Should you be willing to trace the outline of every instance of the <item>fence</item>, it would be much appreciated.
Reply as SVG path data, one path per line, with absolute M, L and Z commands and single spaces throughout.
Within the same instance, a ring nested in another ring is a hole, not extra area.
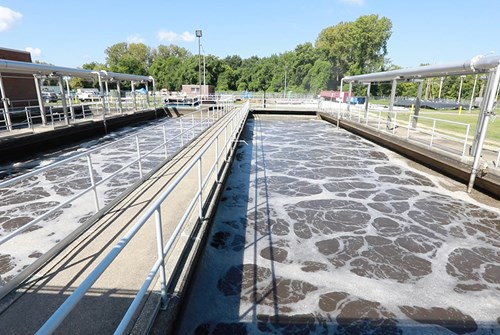
M 464 157 L 467 153 L 467 148 L 470 131 L 470 124 L 440 119 L 421 116 L 409 115 L 409 111 L 396 109 L 392 111 L 385 109 L 371 109 L 365 110 L 364 105 L 361 107 L 351 105 L 348 112 L 345 104 L 335 102 L 321 101 L 319 110 L 325 113 L 335 116 L 337 120 L 346 119 L 357 122 L 381 132 L 386 132 L 396 136 L 404 137 L 408 140 L 421 143 L 433 148 Z M 454 128 L 454 131 L 448 131 L 447 128 Z M 406 116 L 410 118 L 406 121 Z
M 158 257 L 148 273 L 144 273 L 145 279 L 129 308 L 115 331 L 115 335 L 124 333 L 154 280 L 159 275 L 162 294 L 162 299 L 167 300 L 167 287 L 169 279 L 165 270 L 165 259 L 181 233 L 189 217 L 194 214 L 199 222 L 203 219 L 204 198 L 219 181 L 220 165 L 230 153 L 233 144 L 242 128 L 249 109 L 249 104 L 245 103 L 244 107 L 233 112 L 220 128 L 202 148 L 179 173 L 173 181 L 126 234 L 122 237 L 120 241 L 104 258 L 58 309 L 46 323 L 39 330 L 36 334 L 47 334 L 52 333 L 83 297 L 85 294 L 127 245 L 145 225 L 149 219 L 153 219 L 156 227 L 156 242 Z M 196 171 L 198 189 L 184 210 L 184 214 L 166 243 L 163 239 L 162 226 L 161 207 L 167 204 L 169 197 L 183 179 L 194 170 Z M 210 157 L 215 149 L 211 165 L 207 173 L 203 176 L 201 163 L 203 158 Z M 223 146 L 219 149 L 219 143 L 222 139 Z
M 97 216 L 129 190 L 131 186 L 139 182 L 156 169 L 177 150 L 192 140 L 200 133 L 231 110 L 233 106 L 228 104 L 221 108 L 205 111 L 201 110 L 184 116 L 158 126 L 149 127 L 142 131 L 94 149 L 84 152 L 17 177 L 0 182 L 0 193 L 8 195 L 12 200 L 0 204 L 0 211 L 14 222 L 18 220 L 25 221 L 28 216 L 31 220 L 11 231 L 5 231 L 0 238 L 0 245 L 3 249 L 1 253 L 15 254 L 16 246 L 25 233 L 34 234 L 40 228 L 50 225 L 64 229 L 71 230 L 65 238 L 60 238 L 58 242 L 43 243 L 42 256 L 32 262 L 40 262 L 49 258 L 65 246 L 64 244 L 90 223 L 91 217 Z M 0 289 L 0 297 L 16 286 L 30 274 L 28 270 L 18 275 L 13 268 L 14 277 Z M 177 130 L 168 138 L 167 126 L 174 122 Z M 121 155 L 116 157 L 107 154 L 112 147 Z M 150 137 L 152 134 L 161 138 L 154 144 Z M 29 195 L 35 193 L 36 188 L 41 195 L 31 199 Z M 54 193 L 59 202 L 48 198 Z M 63 197 L 56 192 L 63 187 Z M 22 212 L 27 208 L 33 208 L 33 212 Z M 24 201 L 18 201 L 11 197 L 15 195 Z M 102 162 L 106 156 L 110 163 Z M 41 208 L 40 203 L 50 204 Z M 62 186 L 67 184 L 75 185 L 74 187 Z M 93 202 L 94 208 L 89 207 Z

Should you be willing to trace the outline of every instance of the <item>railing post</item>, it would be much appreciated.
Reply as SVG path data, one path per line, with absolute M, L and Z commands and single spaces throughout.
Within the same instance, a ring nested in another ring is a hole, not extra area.
M 219 140 L 219 135 L 217 135 L 215 141 L 215 148 L 216 172 L 216 183 L 218 183 L 220 182 L 219 177 Z
M 51 117 L 51 124 L 53 128 L 54 126 L 54 118 L 52 106 L 49 106 L 49 109 Z
M 198 160 L 198 192 L 199 212 L 199 216 L 200 222 L 203 218 L 203 200 L 202 196 L 203 186 L 202 165 L 202 163 L 201 156 Z
M 409 115 L 408 125 L 407 130 L 407 134 L 406 138 L 408 141 L 409 137 L 410 129 L 410 125 L 412 125 L 412 118 L 414 118 L 417 116 L 413 115 Z M 416 130 L 416 127 L 415 128 Z
M 397 123 L 397 112 L 395 112 L 394 115 L 394 119 L 393 123 L 392 132 L 394 134 L 396 133 Z
M 140 137 L 136 136 L 136 141 L 137 153 L 139 169 L 140 177 L 141 179 L 143 176 L 142 165 L 141 154 L 140 149 L 139 138 Z
M 183 119 L 181 116 L 180 121 L 180 134 L 181 142 L 181 146 L 184 146 L 184 141 L 183 126 Z
M 465 137 L 464 140 L 464 144 L 462 152 L 462 157 L 464 157 L 466 152 L 467 144 L 470 128 L 470 124 L 467 124 Z
M 156 208 L 155 213 L 155 219 L 157 242 L 157 251 L 158 259 L 162 261 L 159 269 L 160 275 L 161 297 L 161 308 L 165 308 L 167 299 L 167 287 L 166 274 L 163 249 L 163 241 L 162 224 L 161 213 L 160 208 Z
M 431 135 L 430 145 L 432 148 L 433 144 L 434 134 L 435 130 L 436 120 L 433 120 L 433 125 L 431 133 Z
M 28 110 L 27 106 L 26 108 L 25 106 L 25 111 L 27 122 L 28 128 L 32 129 L 30 117 Z
M 228 128 L 227 123 L 224 128 L 224 160 L 226 159 L 227 151 L 227 126 Z
M 190 114 L 192 115 L 192 128 L 191 126 L 192 130 L 192 136 L 191 138 L 192 140 L 195 136 L 195 124 L 194 117 L 194 113 Z
M 94 199 L 96 211 L 97 213 L 100 209 L 98 197 L 98 194 L 96 188 L 94 176 L 93 171 L 92 163 L 90 154 L 86 155 L 87 159 L 89 174 L 90 179 L 92 188 L 94 195 Z
M 200 105 L 200 135 L 203 131 L 203 110 Z
M 166 125 L 164 124 L 162 128 L 163 128 L 163 132 L 164 144 L 163 142 L 165 154 L 165 159 L 169 158 L 168 157 L 168 153 L 167 136 Z

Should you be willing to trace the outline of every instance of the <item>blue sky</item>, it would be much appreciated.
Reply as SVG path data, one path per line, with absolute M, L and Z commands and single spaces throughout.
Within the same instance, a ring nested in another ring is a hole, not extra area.
M 361 15 L 375 14 L 389 18 L 393 24 L 393 32 L 388 44 L 388 56 L 394 64 L 404 67 L 415 67 L 423 63 L 437 64 L 466 60 L 476 55 L 489 53 L 500 54 L 500 0 L 300 0 L 295 1 L 273 0 L 234 1 L 220 0 L 135 1 L 95 0 L 75 1 L 3 0 L 0 4 L 0 47 L 31 51 L 33 59 L 67 67 L 78 67 L 92 61 L 105 63 L 105 48 L 120 42 L 141 42 L 151 47 L 156 47 L 161 44 L 176 44 L 189 50 L 194 54 L 198 54 L 198 42 L 194 35 L 196 28 L 203 31 L 201 42 L 205 52 L 222 58 L 229 55 L 239 55 L 243 58 L 254 56 L 264 57 L 293 50 L 297 45 L 307 42 L 314 43 L 321 30 L 344 21 L 353 21 Z

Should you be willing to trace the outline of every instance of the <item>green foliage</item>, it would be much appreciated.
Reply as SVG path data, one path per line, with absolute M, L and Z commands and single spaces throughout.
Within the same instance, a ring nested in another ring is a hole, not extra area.
M 187 49 L 174 45 L 160 45 L 156 48 L 151 48 L 142 43 L 117 43 L 105 49 L 106 64 L 94 63 L 84 64 L 85 68 L 142 75 L 151 75 L 155 78 L 157 89 L 180 90 L 183 84 L 197 84 L 199 80 L 199 61 L 202 65 L 201 80 L 221 91 L 240 91 L 245 90 L 256 91 L 279 92 L 288 91 L 317 93 L 323 89 L 333 88 L 343 74 L 354 74 L 367 69 L 379 69 L 384 63 L 384 57 L 387 53 L 386 42 L 390 35 L 391 23 L 387 18 L 380 18 L 376 15 L 361 16 L 354 22 L 341 23 L 335 26 L 327 28 L 320 33 L 315 46 L 309 42 L 298 45 L 293 51 L 288 51 L 282 54 L 261 58 L 255 56 L 244 59 L 237 55 L 227 56 L 223 60 L 211 55 L 205 55 L 202 60 L 196 55 L 192 55 Z M 74 79 L 71 86 L 78 87 L 87 86 L 96 84 Z
M 383 70 L 384 58 L 387 54 L 387 42 L 391 35 L 392 24 L 390 20 L 384 17 L 380 18 L 376 15 L 368 15 L 359 17 L 355 22 L 342 22 L 335 26 L 329 27 L 323 30 L 319 35 L 316 41 L 316 47 L 322 56 L 329 60 L 333 66 L 333 80 L 337 84 L 344 75 L 355 75 Z

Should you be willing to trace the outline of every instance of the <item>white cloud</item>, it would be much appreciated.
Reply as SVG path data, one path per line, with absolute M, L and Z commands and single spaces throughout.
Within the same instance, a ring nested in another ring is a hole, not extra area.
M 12 28 L 17 22 L 21 20 L 23 16 L 21 13 L 17 12 L 14 11 L 9 8 L 1 6 L 0 7 L 0 32 L 6 31 Z
M 26 46 L 25 51 L 30 52 L 32 56 L 38 57 L 39 56 L 42 54 L 42 50 L 39 48 L 27 47 Z
M 136 34 L 135 35 L 131 35 L 127 37 L 128 44 L 129 43 L 144 43 L 144 40 L 140 35 Z
M 195 40 L 195 35 L 191 33 L 187 32 L 183 32 L 182 34 L 178 34 L 174 32 L 165 30 L 162 30 L 158 32 L 158 38 L 161 42 L 165 40 L 169 42 L 179 41 L 190 42 Z
M 339 1 L 344 3 L 356 5 L 361 6 L 365 5 L 364 4 L 364 0 L 339 0 Z

